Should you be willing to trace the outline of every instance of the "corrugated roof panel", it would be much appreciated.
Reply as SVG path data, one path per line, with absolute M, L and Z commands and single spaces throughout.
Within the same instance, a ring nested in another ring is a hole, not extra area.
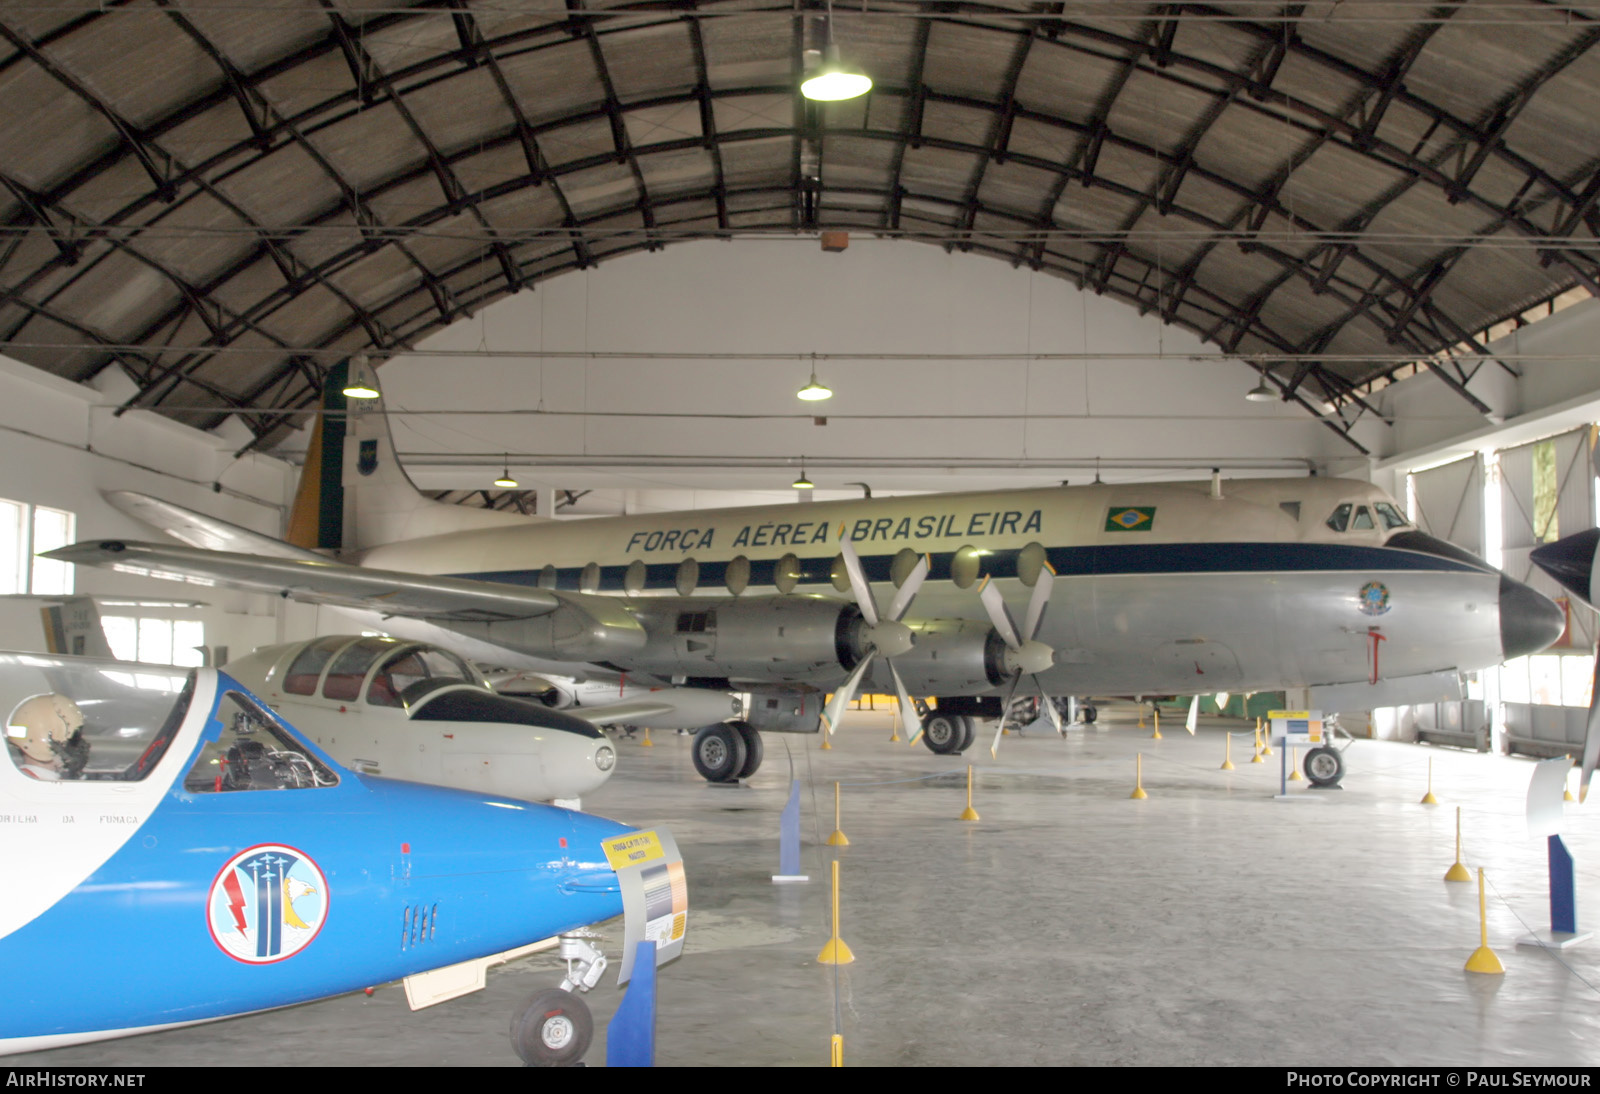
M 597 108 L 604 100 L 604 93 L 588 42 L 579 39 L 572 39 L 506 58 L 500 62 L 500 68 L 528 121 L 535 126 L 582 110 Z
M 954 201 L 964 200 L 969 181 L 980 157 L 968 152 L 947 150 L 925 145 L 920 148 L 907 148 L 902 164 L 901 183 L 908 191 L 919 195 L 941 197 Z
M 598 34 L 608 73 L 618 99 L 624 103 L 692 90 L 698 83 L 699 77 L 687 21 L 674 20 L 666 23 L 633 26 L 609 24 L 619 29 L 602 28 Z
M 714 90 L 752 86 L 787 86 L 793 71 L 792 38 L 793 17 L 786 13 L 758 17 L 744 16 L 737 18 L 703 20 L 699 26 L 705 49 L 709 86 Z
M 141 129 L 171 113 L 200 89 L 216 88 L 224 82 L 220 67 L 188 35 L 174 34 L 160 20 L 149 18 L 95 19 L 45 47 L 44 53 L 122 119 Z M 106 56 L 116 56 L 116 65 L 101 63 Z
M 935 22 L 929 29 L 926 58 L 923 69 L 923 82 L 935 91 L 994 103 L 1019 50 L 1019 38 L 1013 33 L 993 29 Z

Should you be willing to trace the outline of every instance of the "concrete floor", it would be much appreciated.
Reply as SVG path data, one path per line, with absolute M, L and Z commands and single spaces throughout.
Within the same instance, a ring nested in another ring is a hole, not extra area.
M 1349 749 L 1345 790 L 1275 802 L 1277 761 L 1251 766 L 1248 733 L 1234 744 L 1235 772 L 1221 772 L 1224 730 L 1240 726 L 1205 718 L 1195 739 L 1170 723 L 1159 742 L 1112 709 L 1089 730 L 1006 737 L 996 763 L 982 734 L 973 751 L 980 822 L 962 822 L 964 762 L 889 742 L 884 714 L 852 715 L 829 752 L 813 737 L 768 737 L 765 765 L 747 787 L 711 788 L 691 770 L 687 737 L 658 733 L 650 750 L 624 740 L 619 773 L 586 807 L 634 823 L 669 827 L 686 854 L 692 915 L 685 956 L 662 970 L 658 1062 L 673 1065 L 825 1065 L 837 1021 L 847 1065 L 934 1066 L 1021 1064 L 1600 1065 L 1600 940 L 1562 955 L 1514 946 L 1527 928 L 1549 926 L 1544 841 L 1528 839 L 1522 817 L 1530 762 L 1364 740 Z M 559 981 L 558 963 L 541 954 L 492 973 L 487 991 L 418 1013 L 408 1012 L 399 985 L 242 1019 L 6 1060 L 11 1065 L 304 1064 L 515 1065 L 505 1028 L 519 999 Z M 1464 807 L 1466 863 L 1488 870 L 1490 943 L 1507 966 L 1503 978 L 1466 974 L 1461 967 L 1478 942 L 1476 886 L 1441 881 L 1453 857 L 1455 804 Z M 791 771 L 803 783 L 806 885 L 776 886 L 777 826 Z M 1600 923 L 1600 831 L 1573 805 L 1566 839 L 1577 861 L 1581 926 Z M 843 935 L 858 960 L 836 969 L 815 962 L 828 934 L 827 868 L 835 852 L 841 863 Z M 604 1063 L 604 1028 L 620 997 L 610 977 L 588 997 L 600 1028 L 588 1061 Z M 821 846 L 832 825 L 832 779 L 846 784 L 843 825 L 850 847 Z M 1146 801 L 1130 801 L 1137 752 L 1145 754 Z M 1439 806 L 1421 806 L 1431 756 Z

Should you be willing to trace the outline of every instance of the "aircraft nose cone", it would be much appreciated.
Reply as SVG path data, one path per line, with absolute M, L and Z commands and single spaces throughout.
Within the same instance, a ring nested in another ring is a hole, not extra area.
M 1583 531 L 1535 549 L 1531 554 L 1532 561 L 1565 588 L 1588 603 L 1594 603 L 1591 586 L 1597 547 L 1600 543 L 1600 528 Z
M 1554 602 L 1528 586 L 1502 575 L 1499 588 L 1500 626 L 1504 659 L 1508 660 L 1543 650 L 1555 642 L 1564 631 L 1566 623 L 1564 612 Z

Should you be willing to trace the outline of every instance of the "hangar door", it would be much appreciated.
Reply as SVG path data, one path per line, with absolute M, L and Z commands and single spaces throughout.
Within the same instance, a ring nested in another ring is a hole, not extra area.
M 1412 473 L 1409 477 L 1413 511 L 1411 515 L 1423 530 L 1481 556 L 1483 552 L 1483 470 L 1480 458 L 1475 455 L 1470 457 L 1423 471 Z
M 1533 548 L 1595 525 L 1594 496 L 1595 486 L 1591 460 L 1591 429 L 1585 428 L 1499 453 L 1500 530 L 1505 573 L 1566 604 L 1565 592 L 1529 560 Z M 1509 662 L 1499 670 L 1506 736 L 1512 750 L 1539 755 L 1561 754 L 1581 747 L 1592 680 L 1596 614 L 1577 601 L 1568 605 L 1569 630 L 1562 642 L 1548 651 Z

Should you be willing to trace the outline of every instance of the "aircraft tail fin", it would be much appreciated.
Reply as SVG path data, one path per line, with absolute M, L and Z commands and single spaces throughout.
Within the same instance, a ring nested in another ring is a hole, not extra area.
M 525 524 L 541 518 L 441 503 L 422 495 L 397 460 L 383 398 L 354 399 L 343 394 L 351 368 L 374 390 L 379 390 L 373 368 L 360 360 L 341 363 L 331 370 L 325 384 L 322 411 L 317 418 L 291 513 L 286 540 L 303 549 L 362 550 L 388 543 L 460 531 Z
M 55 654 L 96 657 L 111 659 L 113 655 L 104 633 L 96 603 L 91 597 L 74 597 L 62 602 L 45 605 L 41 610 L 47 652 Z

